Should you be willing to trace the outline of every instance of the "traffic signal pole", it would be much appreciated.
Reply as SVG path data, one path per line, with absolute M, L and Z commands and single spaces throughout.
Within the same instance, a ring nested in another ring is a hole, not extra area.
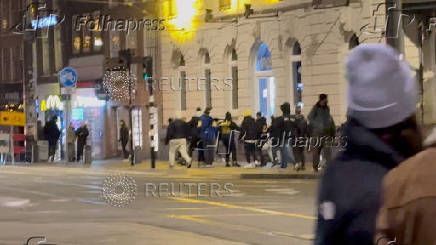
M 120 57 L 121 57 L 126 60 L 125 61 L 126 67 L 128 73 L 129 83 L 129 126 L 130 130 L 129 134 L 130 142 L 130 162 L 131 166 L 135 166 L 135 153 L 133 147 L 133 123 L 132 112 L 133 108 L 132 104 L 133 104 L 132 92 L 133 92 L 131 76 L 131 69 L 132 57 L 134 50 L 130 49 L 126 49 L 128 50 L 121 50 L 120 53 Z
M 149 94 L 149 101 L 148 105 L 149 113 L 149 121 L 150 129 L 149 133 L 150 139 L 150 148 L 151 168 L 155 168 L 155 151 L 158 149 L 154 148 L 158 145 L 158 123 L 157 108 L 155 105 L 153 83 L 153 78 L 152 80 L 153 72 L 153 62 L 152 57 L 147 56 L 143 60 L 143 77 L 148 86 Z

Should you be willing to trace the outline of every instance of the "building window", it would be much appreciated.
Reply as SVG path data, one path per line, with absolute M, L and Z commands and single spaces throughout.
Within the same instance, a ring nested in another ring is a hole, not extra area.
M 206 107 L 212 107 L 211 84 L 211 70 L 209 69 L 205 69 L 205 74 L 206 90 L 205 94 L 206 102 Z
M 219 10 L 227 10 L 231 8 L 231 0 L 219 0 Z
M 205 101 L 206 107 L 212 107 L 212 103 L 211 78 L 211 73 L 210 64 L 211 62 L 209 52 L 206 51 L 204 54 L 203 65 L 204 69 L 205 87 Z
M 238 57 L 235 49 L 232 49 L 231 58 L 231 67 L 232 87 L 232 109 L 238 109 L 238 66 L 237 61 Z
M 302 78 L 301 71 L 302 73 L 301 52 L 301 47 L 300 45 L 297 41 L 294 45 L 293 50 L 291 57 L 292 75 L 293 86 L 294 96 L 294 105 L 298 106 L 303 107 L 302 97 L 303 87 Z
M 82 54 L 97 53 L 102 52 L 103 48 L 103 42 L 102 38 L 101 31 L 98 27 L 99 26 L 98 22 L 98 18 L 99 13 L 97 12 L 92 15 L 83 14 L 94 21 L 95 20 L 94 29 L 88 29 L 83 27 L 79 30 L 76 30 L 74 26 L 73 27 L 72 42 L 73 54 Z M 74 16 L 73 23 L 75 23 L 78 16 Z
M 187 85 L 186 78 L 186 71 L 182 70 L 180 72 L 180 81 L 181 91 L 180 104 L 181 108 L 179 108 L 183 111 L 186 111 L 187 107 L 186 98 L 186 89 Z M 184 68 L 185 67 L 181 68 L 184 69 Z

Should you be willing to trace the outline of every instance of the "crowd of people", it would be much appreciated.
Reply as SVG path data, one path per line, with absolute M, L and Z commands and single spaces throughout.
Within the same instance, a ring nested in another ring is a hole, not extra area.
M 169 157 L 170 167 L 174 167 L 177 156 L 191 168 L 193 152 L 198 151 L 198 163 L 210 168 L 216 155 L 221 156 L 225 159 L 226 167 L 241 167 L 237 157 L 237 140 L 243 144 L 246 163 L 242 167 L 247 168 L 263 167 L 286 168 L 290 162 L 297 171 L 305 169 L 305 156 L 310 138 L 316 137 L 317 144 L 312 146 L 313 165 L 313 169 L 316 173 L 320 167 L 320 153 L 325 147 L 323 156 L 329 160 L 330 150 L 326 144 L 328 136 L 334 137 L 336 133 L 336 127 L 328 105 L 328 98 L 327 94 L 320 94 L 319 100 L 309 113 L 307 121 L 298 105 L 295 109 L 295 114 L 291 114 L 291 105 L 285 101 L 280 107 L 283 115 L 275 117 L 271 116 L 269 125 L 267 119 L 258 111 L 254 119 L 250 110 L 243 111 L 243 120 L 239 126 L 234 120 L 230 112 L 225 113 L 224 119 L 214 118 L 210 116 L 212 108 L 207 108 L 203 111 L 199 107 L 189 122 L 184 121 L 180 111 L 176 111 L 174 119 L 170 119 L 164 144 L 169 144 Z M 301 139 L 305 139 L 304 143 L 300 145 Z

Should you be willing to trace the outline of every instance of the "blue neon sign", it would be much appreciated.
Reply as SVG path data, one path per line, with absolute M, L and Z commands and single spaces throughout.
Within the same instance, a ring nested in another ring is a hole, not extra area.
M 31 23 L 32 29 L 36 29 L 48 27 L 57 25 L 58 23 L 58 19 L 56 15 L 51 14 L 51 15 L 45 17 L 39 18 L 36 20 L 32 20 Z

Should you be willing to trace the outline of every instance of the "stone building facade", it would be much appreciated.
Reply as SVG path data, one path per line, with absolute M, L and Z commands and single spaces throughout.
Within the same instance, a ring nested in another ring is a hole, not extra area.
M 350 49 L 362 42 L 384 42 L 385 38 L 374 31 L 377 23 L 385 22 L 385 7 L 376 8 L 385 2 L 379 0 L 357 1 L 339 1 L 338 6 L 318 6 L 309 0 L 259 1 L 252 0 L 250 8 L 254 11 L 247 17 L 244 16 L 244 1 L 231 1 L 232 9 L 227 10 L 219 4 L 226 1 L 204 1 L 193 20 L 196 28 L 184 38 L 179 38 L 174 33 L 178 30 L 161 31 L 161 71 L 162 75 L 160 79 L 163 109 L 163 124 L 172 116 L 176 110 L 182 110 L 186 118 L 190 118 L 196 107 L 205 108 L 208 104 L 213 107 L 212 116 L 223 118 L 226 111 L 231 111 L 234 118 L 240 118 L 244 110 L 261 111 L 264 116 L 280 115 L 280 105 L 284 102 L 290 102 L 291 106 L 302 105 L 304 115 L 308 114 L 311 108 L 316 102 L 320 93 L 328 94 L 332 114 L 338 125 L 346 121 L 346 84 L 344 64 Z

